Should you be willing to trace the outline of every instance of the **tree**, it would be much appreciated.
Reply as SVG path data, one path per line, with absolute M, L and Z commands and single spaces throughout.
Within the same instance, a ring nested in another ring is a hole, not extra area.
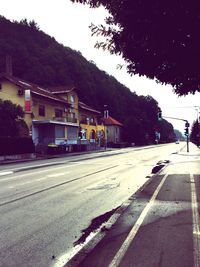
M 105 19 L 106 26 L 101 25 L 99 26 L 91 25 L 92 33 L 97 35 L 101 35 L 105 37 L 105 42 L 96 42 L 96 47 L 106 49 L 115 54 L 121 54 L 124 59 L 127 63 L 127 71 L 131 74 L 135 74 L 144 75 L 159 82 L 172 85 L 176 93 L 180 95 L 184 95 L 200 91 L 200 74 L 199 69 L 200 55 L 199 51 L 200 43 L 199 33 L 200 23 L 200 1 L 176 0 L 165 1 L 155 0 L 151 1 L 139 0 L 70 0 L 73 2 L 77 2 L 90 5 L 90 7 L 96 7 L 103 5 L 108 11 L 110 16 Z
M 109 115 L 123 123 L 123 141 L 130 142 L 137 144 L 149 144 L 155 142 L 155 132 L 157 125 L 157 117 L 158 103 L 151 97 L 138 96 L 135 92 L 131 92 L 129 88 L 119 82 L 113 77 L 109 75 L 104 71 L 100 70 L 94 63 L 88 61 L 78 52 L 70 48 L 57 43 L 55 39 L 36 29 L 29 26 L 30 22 L 25 20 L 19 23 L 12 22 L 0 16 L 0 72 L 5 72 L 5 55 L 10 55 L 12 59 L 13 72 L 15 76 L 46 88 L 53 86 L 60 86 L 75 87 L 77 91 L 80 100 L 103 113 L 104 104 L 108 105 Z M 10 135 L 14 132 L 6 133 L 5 136 Z M 21 129 L 19 135 L 21 136 L 22 132 Z
M 11 101 L 7 100 L 4 101 L 0 99 L 0 137 L 18 137 L 21 130 L 20 125 L 22 125 L 22 123 L 20 123 L 20 120 L 24 117 L 24 113 L 21 106 L 19 105 L 13 104 Z
M 192 126 L 190 138 L 191 141 L 198 146 L 199 146 L 200 142 L 200 134 L 199 130 L 200 130 L 198 121 L 196 120 L 193 124 Z
M 161 143 L 172 142 L 174 142 L 176 140 L 176 136 L 174 132 L 174 130 L 172 124 L 167 121 L 164 118 L 159 124 L 160 140 Z
M 184 135 L 179 131 L 180 130 L 174 129 L 174 132 L 176 136 L 177 141 L 178 140 L 182 140 L 182 141 L 186 139 L 182 136 Z

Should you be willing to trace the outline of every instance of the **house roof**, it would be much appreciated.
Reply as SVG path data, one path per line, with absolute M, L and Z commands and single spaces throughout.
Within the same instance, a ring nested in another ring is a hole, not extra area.
M 110 116 L 107 117 L 109 118 L 103 118 L 103 121 L 105 125 L 112 125 L 123 126 L 123 124 L 118 121 Z
M 93 108 L 80 101 L 79 102 L 79 107 L 82 109 L 92 112 L 97 114 L 101 114 L 101 112 L 97 110 L 96 110 Z
M 48 87 L 47 90 L 54 94 L 67 93 L 69 93 L 77 89 L 73 86 L 55 86 L 53 87 Z
M 48 98 L 52 100 L 60 102 L 66 105 L 70 105 L 65 100 L 55 95 L 44 88 L 41 87 L 37 85 L 23 80 L 7 74 L 3 73 L 1 73 L 0 76 L 0 80 L 5 79 L 18 86 L 23 90 L 28 89 L 34 94 Z

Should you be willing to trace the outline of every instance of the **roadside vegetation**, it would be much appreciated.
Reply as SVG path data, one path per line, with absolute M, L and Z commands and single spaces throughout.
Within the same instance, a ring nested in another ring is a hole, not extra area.
M 54 38 L 49 36 L 40 30 L 36 22 L 32 21 L 29 22 L 25 19 L 19 22 L 15 21 L 12 22 L 3 17 L 0 17 L 0 72 L 5 72 L 5 59 L 7 54 L 12 57 L 13 71 L 13 75 L 17 77 L 45 87 L 67 85 L 76 87 L 80 99 L 87 104 L 103 112 L 104 105 L 108 106 L 110 115 L 120 121 L 123 125 L 123 140 L 128 143 L 133 142 L 137 145 L 150 144 L 155 143 L 155 132 L 162 132 L 161 137 L 161 142 L 171 142 L 175 140 L 175 136 L 172 125 L 165 120 L 159 121 L 157 117 L 158 107 L 158 103 L 150 96 L 139 96 L 128 88 L 117 81 L 114 77 L 99 69 L 94 62 L 89 62 L 77 51 L 58 43 Z

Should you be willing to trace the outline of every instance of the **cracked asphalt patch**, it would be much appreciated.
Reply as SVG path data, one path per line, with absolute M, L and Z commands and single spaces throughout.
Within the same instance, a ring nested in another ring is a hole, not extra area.
M 101 225 L 110 219 L 110 218 L 116 211 L 119 207 L 115 208 L 110 211 L 106 212 L 106 213 L 95 218 L 91 221 L 91 223 L 87 228 L 82 230 L 83 235 L 76 241 L 74 242 L 74 246 L 78 245 L 85 242 L 86 239 L 90 234 L 91 233 L 98 229 Z M 104 231 L 107 229 L 104 227 L 103 226 L 102 231 Z

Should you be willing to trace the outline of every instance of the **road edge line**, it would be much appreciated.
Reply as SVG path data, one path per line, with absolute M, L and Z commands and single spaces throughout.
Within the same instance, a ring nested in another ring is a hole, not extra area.
M 195 184 L 194 175 L 190 173 L 191 194 L 191 200 L 192 212 L 193 230 L 193 251 L 194 263 L 194 267 L 200 267 L 200 228 L 200 222 L 198 208 L 197 196 L 196 192 L 196 188 Z
M 66 267 L 75 267 L 86 257 L 88 253 L 92 251 L 99 242 L 103 239 L 106 234 L 106 231 L 102 232 L 102 228 L 106 227 L 106 230 L 108 230 L 115 224 L 118 219 L 122 214 L 131 204 L 135 199 L 135 196 L 141 192 L 156 176 L 160 175 L 163 171 L 170 163 L 168 163 L 160 170 L 156 173 L 151 175 L 147 181 L 135 192 L 126 200 L 124 201 L 110 218 L 107 222 L 103 223 L 97 230 L 96 228 L 96 234 L 92 237 L 94 238 L 82 244 L 82 248 L 78 250 L 76 254 L 73 255 L 61 266 Z
M 159 192 L 162 187 L 168 176 L 168 173 L 166 173 L 157 187 L 148 203 L 144 209 L 143 210 L 138 219 L 132 228 L 124 242 L 116 254 L 111 262 L 108 267 L 117 267 L 120 263 L 125 254 L 134 238 L 141 226 L 147 214 L 154 203 L 155 200 Z

